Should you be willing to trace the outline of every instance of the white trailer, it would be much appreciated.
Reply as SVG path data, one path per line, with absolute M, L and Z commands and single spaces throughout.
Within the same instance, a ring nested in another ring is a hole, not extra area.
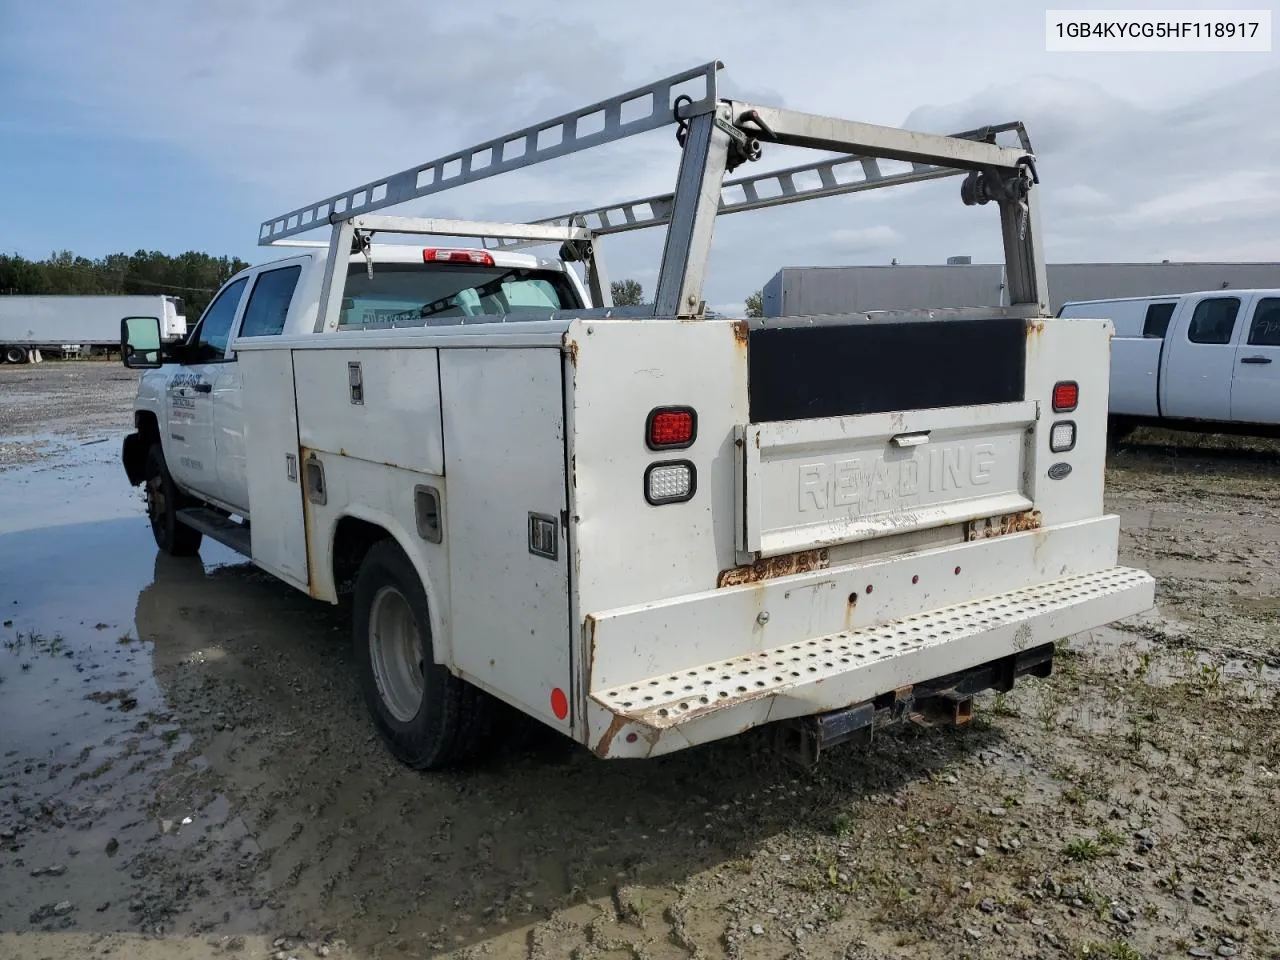
M 376 727 L 395 756 L 420 769 L 456 761 L 478 750 L 494 700 L 502 700 L 607 758 L 649 758 L 768 725 L 803 757 L 896 720 L 965 722 L 975 693 L 1050 672 L 1057 640 L 1150 607 L 1153 578 L 1118 564 L 1118 517 L 1103 512 L 1108 322 L 1048 317 L 1032 152 L 1019 124 L 1017 145 L 999 145 L 992 128 L 947 138 L 720 99 L 715 62 L 269 219 L 259 231 L 263 246 L 329 226 L 329 249 L 296 248 L 229 281 L 179 350 L 159 346 L 154 318 L 125 321 L 125 365 L 145 368 L 122 458 L 130 483 L 144 484 L 156 543 L 165 552 L 192 553 L 210 535 L 311 597 L 334 603 L 349 586 L 357 679 Z M 754 321 L 706 316 L 700 289 L 717 215 L 960 173 L 965 204 L 999 206 L 1013 305 L 992 310 Z M 409 219 L 373 211 L 674 122 L 682 154 L 675 192 L 526 225 Z M 612 309 L 597 244 L 604 235 L 649 226 L 668 227 L 653 306 Z M 724 180 L 772 143 L 842 152 L 803 167 Z M 483 238 L 477 249 L 373 242 L 377 234 Z M 560 243 L 560 258 L 535 258 L 517 248 Z M 908 173 L 881 174 L 880 157 L 909 161 Z M 648 104 L 623 124 L 622 105 Z
M 186 320 L 182 298 L 165 295 L 0 295 L 0 355 L 6 363 L 20 363 L 36 359 L 42 351 L 54 351 L 66 354 L 86 352 L 94 353 L 118 349 L 120 341 L 120 319 L 127 315 L 155 315 L 160 319 L 162 339 L 179 340 L 186 335 Z

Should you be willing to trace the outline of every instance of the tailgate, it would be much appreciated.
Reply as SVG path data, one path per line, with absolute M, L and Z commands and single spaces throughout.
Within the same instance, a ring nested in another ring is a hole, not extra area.
M 1037 404 L 1025 395 L 1028 321 L 993 310 L 991 315 L 953 317 L 944 311 L 905 318 L 787 318 L 755 321 L 749 333 L 749 416 L 738 432 L 737 548 L 742 562 L 1025 511 L 1034 507 L 1024 470 L 1033 454 Z
M 1015 402 L 752 424 L 740 428 L 740 497 L 739 549 L 755 557 L 767 557 L 1028 510 L 1034 505 L 1024 492 L 1024 469 L 1031 452 L 1031 430 L 1038 414 L 1035 401 Z

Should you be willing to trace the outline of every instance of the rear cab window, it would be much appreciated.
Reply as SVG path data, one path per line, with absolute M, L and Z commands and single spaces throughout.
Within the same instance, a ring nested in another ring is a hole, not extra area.
M 301 265 L 295 264 L 286 267 L 264 270 L 257 277 L 245 309 L 239 336 L 245 337 L 278 335 L 282 333 L 296 286 L 301 274 Z
M 550 314 L 567 309 L 580 309 L 583 305 L 568 277 L 560 271 L 535 268 L 443 263 L 376 263 L 371 279 L 363 262 L 349 267 L 338 323 L 339 329 L 394 323 L 448 323 L 471 317 L 495 317 L 513 312 Z
M 1164 339 L 1176 305 L 1176 302 L 1150 304 L 1147 308 L 1143 328 L 1143 338 Z

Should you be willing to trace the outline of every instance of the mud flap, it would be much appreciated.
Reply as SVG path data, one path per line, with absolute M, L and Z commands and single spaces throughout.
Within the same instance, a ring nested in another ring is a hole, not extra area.
M 144 469 L 149 445 L 143 435 L 135 432 L 126 436 L 122 442 L 121 460 L 131 486 L 136 486 L 144 482 Z

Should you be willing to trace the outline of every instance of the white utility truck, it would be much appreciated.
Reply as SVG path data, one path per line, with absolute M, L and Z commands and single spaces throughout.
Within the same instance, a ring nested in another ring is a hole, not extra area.
M 7 363 L 21 363 L 42 359 L 41 352 L 48 351 L 69 355 L 101 353 L 119 348 L 120 316 L 131 313 L 154 313 L 161 321 L 161 335 L 164 340 L 181 340 L 187 333 L 183 302 L 180 298 L 165 295 L 0 295 L 0 358 Z
M 1136 426 L 1145 425 L 1225 432 L 1275 435 L 1280 432 L 1280 289 L 1219 290 L 1170 295 L 1069 302 L 1060 307 L 1059 318 L 1107 318 L 1115 327 L 1110 364 L 1109 411 L 1117 437 Z
M 180 349 L 158 346 L 153 318 L 121 321 L 126 365 L 145 368 L 122 464 L 132 484 L 143 484 L 159 548 L 190 554 L 208 534 L 314 598 L 335 603 L 351 581 L 355 664 L 373 720 L 396 757 L 422 769 L 460 760 L 479 750 L 496 698 L 574 738 L 603 758 L 649 758 L 767 725 L 804 758 L 891 721 L 965 722 L 975 693 L 1049 673 L 1057 640 L 1142 611 L 1153 603 L 1153 578 L 1117 564 L 1118 518 L 1102 510 L 1110 323 L 1049 318 L 1030 147 L 1020 123 L 943 137 L 720 99 L 714 62 L 278 216 L 261 225 L 260 244 L 292 246 L 283 259 L 242 271 L 221 290 Z M 709 318 L 700 291 L 717 215 L 963 173 L 962 201 L 998 206 L 1013 296 L 1007 308 L 764 320 Z M 670 124 L 682 151 L 675 192 L 529 224 L 396 218 L 371 211 Z M 668 227 L 653 305 L 613 309 L 597 246 L 601 236 L 659 224 Z M 838 153 L 807 165 L 725 180 L 773 143 Z M 375 234 L 482 238 L 474 248 L 374 243 Z M 328 247 L 301 247 L 293 235 L 328 226 Z M 559 258 L 538 259 L 518 249 L 560 243 Z

